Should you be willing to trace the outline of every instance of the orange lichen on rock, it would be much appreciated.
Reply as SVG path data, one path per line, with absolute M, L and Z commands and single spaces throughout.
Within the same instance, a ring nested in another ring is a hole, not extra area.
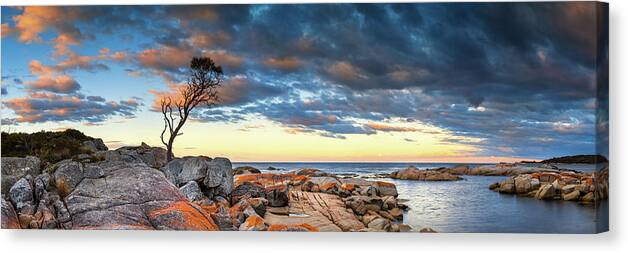
M 341 187 L 342 190 L 351 191 L 353 191 L 355 189 L 355 185 L 353 184 L 342 184 Z
M 331 183 L 327 183 L 320 186 L 319 189 L 325 191 L 327 191 L 334 188 L 337 188 L 337 184 L 332 182 Z
M 387 182 L 379 181 L 375 182 L 375 184 L 379 187 L 395 187 L 395 184 Z
M 539 172 L 538 179 L 542 182 L 547 182 L 551 183 L 552 182 L 558 178 L 559 178 L 559 175 L 557 173 L 545 172 L 541 172 L 540 174 Z
M 73 229 L 90 230 L 153 230 L 156 228 L 142 224 L 105 224 L 107 225 L 99 226 L 84 226 L 75 228 Z
M 153 210 L 148 213 L 149 218 L 153 224 L 157 224 L 157 229 L 188 230 L 206 230 L 215 231 L 219 230 L 217 225 L 213 221 L 210 216 L 202 212 L 203 209 L 190 202 L 184 201 L 176 201 L 164 208 Z
M 246 219 L 245 223 L 243 224 L 247 227 L 256 227 L 261 225 L 265 222 L 264 221 L 260 216 L 256 215 L 253 215 Z
M 245 182 L 249 182 L 254 183 L 261 185 L 265 187 L 277 185 L 298 184 L 303 182 L 308 179 L 306 176 L 302 176 L 291 174 L 281 174 L 263 173 L 258 174 L 247 174 L 239 175 L 235 176 L 234 181 L 234 185 L 237 186 Z
M 4 229 L 20 229 L 21 227 L 19 219 L 17 214 L 12 204 L 9 202 L 2 199 L 2 207 L 1 224 L 1 228 Z
M 203 211 L 209 214 L 214 213 L 215 213 L 218 211 L 219 205 L 217 202 L 211 202 L 211 204 L 208 203 L 204 201 L 195 201 L 194 203 L 200 207 Z
M 311 226 L 312 225 L 305 223 L 301 223 L 303 224 L 287 224 L 289 225 L 283 224 L 273 224 L 268 227 L 268 231 L 302 231 L 312 232 L 316 232 L 320 231 L 315 227 Z

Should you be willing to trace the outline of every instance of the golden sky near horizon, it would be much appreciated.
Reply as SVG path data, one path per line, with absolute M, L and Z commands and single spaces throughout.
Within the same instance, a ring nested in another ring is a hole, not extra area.
M 268 120 L 254 119 L 249 122 L 240 124 L 218 123 L 207 123 L 190 121 L 184 126 L 182 135 L 175 140 L 174 151 L 176 156 L 197 155 L 205 155 L 211 157 L 227 157 L 236 162 L 414 162 L 449 162 L 472 163 L 512 162 L 530 159 L 513 157 L 481 156 L 475 154 L 481 150 L 471 145 L 456 143 L 444 140 L 459 139 L 473 144 L 482 140 L 467 137 L 457 136 L 443 129 L 418 123 L 394 123 L 395 127 L 408 129 L 406 131 L 380 132 L 369 135 L 346 135 L 346 139 L 328 138 L 321 138 L 318 134 L 297 132 Z M 67 128 L 75 128 L 90 136 L 103 139 L 110 149 L 128 145 L 139 145 L 142 141 L 152 146 L 162 146 L 159 137 L 161 129 L 161 114 L 152 112 L 141 113 L 139 118 L 121 120 L 103 125 L 62 124 L 52 123 L 44 127 L 35 124 L 26 128 L 28 132 L 44 130 L 61 130 Z M 147 128 L 145 121 L 154 122 L 153 127 Z M 393 126 L 392 122 L 378 126 Z M 5 127 L 3 131 L 15 131 Z

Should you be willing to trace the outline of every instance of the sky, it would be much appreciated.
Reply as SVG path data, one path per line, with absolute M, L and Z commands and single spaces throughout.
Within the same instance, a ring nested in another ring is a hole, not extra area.
M 608 154 L 608 11 L 599 4 L 587 2 L 564 2 L 560 3 L 474 3 L 241 5 L 77 6 L 53 6 L 1 7 L 2 131 L 21 132 L 75 128 L 91 136 L 102 138 L 110 148 L 145 143 L 159 147 L 164 121 L 156 107 L 160 98 L 172 93 L 185 82 L 190 60 L 195 56 L 209 57 L 224 69 L 224 80 L 218 91 L 220 101 L 216 106 L 196 108 L 175 142 L 174 152 L 176 156 L 190 155 L 225 156 L 234 161 L 326 161 L 505 162 L 581 154 Z

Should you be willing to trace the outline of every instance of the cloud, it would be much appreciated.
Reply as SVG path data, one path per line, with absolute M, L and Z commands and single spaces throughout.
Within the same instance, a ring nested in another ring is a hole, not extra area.
M 332 65 L 328 67 L 327 71 L 332 75 L 342 81 L 347 81 L 351 82 L 356 81 L 363 79 L 367 79 L 366 75 L 361 74 L 361 71 L 357 69 L 351 64 L 347 62 L 341 61 L 342 62 L 337 62 Z
M 204 52 L 203 55 L 209 57 L 213 60 L 219 65 L 234 68 L 239 68 L 241 64 L 242 64 L 244 60 L 240 57 L 236 55 L 230 53 L 225 50 L 209 50 L 211 51 Z
M 64 14 L 61 8 L 55 7 L 25 6 L 27 7 L 23 7 L 23 14 L 12 17 L 15 24 L 15 32 L 18 33 L 18 40 L 26 43 L 37 42 L 43 42 L 39 34 L 45 31 L 50 26 L 62 23 Z
M 29 69 L 32 74 L 37 75 L 50 75 L 54 73 L 54 68 L 49 66 L 43 65 L 40 61 L 36 60 L 32 60 L 29 64 Z
M 212 33 L 200 32 L 196 31 L 188 39 L 189 44 L 194 47 L 199 48 L 209 48 L 214 46 L 223 45 L 231 41 L 232 38 L 230 34 L 224 31 L 220 31 Z
M 7 37 L 11 35 L 15 32 L 13 28 L 10 27 L 8 23 L 2 23 L 1 26 L 1 38 L 3 38 Z
M 366 124 L 366 126 L 374 130 L 388 132 L 415 132 L 419 131 L 419 129 L 411 127 L 398 126 L 381 124 L 379 123 L 370 123 Z
M 153 49 L 147 49 L 137 54 L 136 58 L 141 66 L 158 70 L 177 71 L 181 68 L 187 66 L 190 60 L 194 55 L 194 54 L 191 48 L 180 48 L 168 46 L 164 46 L 159 48 Z
M 52 77 L 50 76 L 40 76 L 37 80 L 24 82 L 24 84 L 31 89 L 36 90 L 42 90 L 55 92 L 60 93 L 73 93 L 79 90 L 81 87 L 79 83 L 71 77 L 66 75 L 61 75 Z
M 50 37 L 61 52 L 95 36 L 128 30 L 142 39 L 139 51 L 103 52 L 90 57 L 90 65 L 80 64 L 89 58 L 72 57 L 72 50 L 66 51 L 58 62 L 67 61 L 66 68 L 40 64 L 37 76 L 65 70 L 79 71 L 102 70 L 96 64 L 111 60 L 126 64 L 131 76 L 159 75 L 169 91 L 186 80 L 185 72 L 191 56 L 203 55 L 210 56 L 225 69 L 225 84 L 220 90 L 224 96 L 223 105 L 212 110 L 199 111 L 199 119 L 235 121 L 256 117 L 267 118 L 296 133 L 346 137 L 347 134 L 373 134 L 379 131 L 410 131 L 405 124 L 390 123 L 389 119 L 431 125 L 465 138 L 451 139 L 449 143 L 475 145 L 483 155 L 510 155 L 503 147 L 510 147 L 520 155 L 544 157 L 573 153 L 595 152 L 596 126 L 603 130 L 607 117 L 608 47 L 605 9 L 593 2 L 563 3 L 464 3 L 452 5 L 439 3 L 407 4 L 238 5 L 61 7 L 45 12 L 26 8 L 3 24 L 3 36 L 14 36 L 26 44 L 49 38 L 47 32 L 52 30 Z M 386 122 L 385 126 L 370 127 L 364 122 Z M 483 140 L 471 143 L 468 138 Z
M 284 71 L 293 71 L 299 68 L 302 64 L 302 63 L 300 59 L 296 57 L 292 57 L 278 58 L 271 57 L 265 60 L 264 59 L 264 64 L 269 67 L 271 68 L 278 69 Z
M 139 108 L 139 102 L 131 103 L 123 101 L 118 102 L 112 101 L 105 101 L 91 100 L 80 94 L 74 94 L 62 95 L 46 92 L 36 92 L 30 94 L 29 97 L 8 99 L 2 102 L 7 108 L 13 110 L 18 117 L 14 120 L 19 123 L 25 122 L 32 123 L 40 123 L 52 121 L 85 122 L 97 123 L 102 122 L 111 117 L 115 116 L 132 117 Z
M 245 76 L 239 75 L 230 78 L 224 81 L 218 89 L 219 102 L 217 103 L 221 106 L 228 106 L 241 105 L 256 101 L 260 101 L 268 98 L 277 96 L 283 93 L 280 88 L 249 79 Z

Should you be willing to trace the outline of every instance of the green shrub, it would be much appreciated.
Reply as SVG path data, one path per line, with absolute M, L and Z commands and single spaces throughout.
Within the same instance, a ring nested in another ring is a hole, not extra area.
M 53 164 L 62 160 L 71 158 L 76 155 L 90 152 L 82 147 L 82 142 L 95 139 L 85 135 L 80 131 L 72 129 L 67 130 L 58 132 L 42 131 L 29 134 L 27 133 L 10 133 L 2 132 L 1 137 L 1 150 L 2 156 L 9 157 L 23 157 L 31 155 L 40 158 L 43 167 L 49 164 Z

